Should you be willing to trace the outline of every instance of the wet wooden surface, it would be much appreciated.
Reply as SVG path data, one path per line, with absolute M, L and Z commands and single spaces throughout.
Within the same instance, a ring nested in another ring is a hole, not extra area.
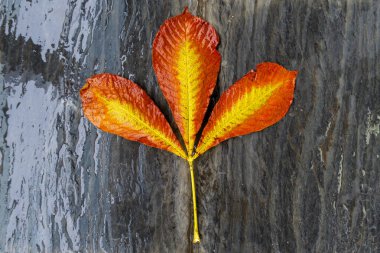
M 2 0 L 0 11 L 0 252 L 310 252 L 380 252 L 380 5 L 377 0 L 345 1 L 334 0 L 304 1 L 257 0 L 253 1 L 116 1 L 106 0 L 60 1 L 14 1 Z M 186 163 L 173 155 L 101 132 L 83 118 L 78 92 L 86 78 L 95 73 L 106 72 L 116 73 L 134 80 L 148 92 L 170 119 L 170 113 L 157 84 L 151 64 L 151 45 L 159 26 L 166 18 L 181 13 L 186 4 L 193 13 L 206 19 L 217 29 L 221 39 L 219 50 L 222 56 L 222 64 L 214 99 L 232 83 L 261 61 L 275 61 L 290 69 L 299 70 L 294 103 L 285 119 L 262 132 L 230 140 L 209 151 L 195 162 L 201 239 L 202 243 L 194 248 L 191 243 L 192 221 L 189 175 Z

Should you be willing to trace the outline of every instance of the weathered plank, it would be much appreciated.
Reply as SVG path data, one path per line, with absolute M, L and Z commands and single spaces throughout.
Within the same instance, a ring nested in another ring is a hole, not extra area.
M 187 3 L 167 1 L 25 1 L 2 1 L 0 10 L 0 183 L 0 252 L 187 252 L 191 251 L 202 252 L 378 252 L 380 248 L 380 6 L 377 0 L 353 1 L 282 1 L 278 0 L 236 1 L 191 1 Z M 221 71 L 213 101 L 232 83 L 261 61 L 274 61 L 299 72 L 294 102 L 288 115 L 276 125 L 261 132 L 227 141 L 206 153 L 195 162 L 201 239 L 202 243 L 194 248 L 191 243 L 191 202 L 189 175 L 186 163 L 170 154 L 113 136 L 99 131 L 83 117 L 78 92 L 87 76 L 101 72 L 117 73 L 136 81 L 150 94 L 173 124 L 171 115 L 156 82 L 151 63 L 151 45 L 159 26 L 166 18 L 181 13 L 186 4 L 193 13 L 204 18 L 214 25 L 222 39 L 219 48 L 222 58 Z

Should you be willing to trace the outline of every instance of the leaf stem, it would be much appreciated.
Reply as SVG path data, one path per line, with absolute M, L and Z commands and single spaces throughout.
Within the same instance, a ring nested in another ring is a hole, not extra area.
M 197 210 L 196 201 L 196 192 L 194 176 L 193 159 L 188 159 L 189 166 L 191 179 L 192 193 L 193 210 L 194 220 L 194 229 L 193 242 L 194 244 L 199 243 L 200 243 L 200 240 L 198 228 Z

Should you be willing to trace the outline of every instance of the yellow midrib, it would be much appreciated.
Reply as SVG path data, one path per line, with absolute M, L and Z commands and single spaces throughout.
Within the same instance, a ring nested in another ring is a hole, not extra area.
M 181 93 L 184 97 L 183 101 L 178 101 L 182 105 L 180 110 L 182 115 L 187 115 L 187 117 L 182 117 L 184 118 L 183 125 L 183 135 L 188 153 L 192 152 L 194 141 L 192 138 L 194 134 L 194 105 L 191 100 L 194 87 L 191 80 L 191 75 L 200 75 L 196 72 L 197 70 L 197 66 L 193 66 L 190 64 L 197 64 L 198 58 L 197 53 L 190 48 L 191 42 L 187 40 L 187 31 L 185 34 L 185 40 L 180 47 L 178 56 L 177 69 L 178 73 L 177 77 L 179 81 L 180 85 Z M 186 108 L 186 110 L 183 109 Z
M 190 101 L 190 93 L 191 93 L 190 89 L 189 72 L 190 72 L 187 68 L 186 71 L 186 81 L 187 90 L 188 114 L 188 122 L 187 126 L 188 130 L 188 146 L 187 148 L 188 156 L 191 156 L 192 150 L 191 144 L 192 144 L 191 138 L 190 127 L 191 122 L 194 120 L 190 119 L 190 116 L 192 109 Z M 185 47 L 186 57 L 186 65 L 187 67 L 189 63 L 188 59 L 189 55 L 189 46 L 186 39 L 187 39 L 186 33 L 185 32 L 186 49 Z
M 185 159 L 185 157 L 177 146 L 173 144 L 174 143 L 163 134 L 159 131 L 147 124 L 128 110 L 126 109 L 122 106 L 118 105 L 118 103 L 113 101 L 114 100 L 108 100 L 105 98 L 95 93 L 97 98 L 98 98 L 103 101 L 107 108 L 112 110 L 113 109 L 116 111 L 120 111 L 124 113 L 134 120 L 134 125 L 139 124 L 141 125 L 151 133 L 153 133 L 153 136 L 156 136 L 169 146 L 170 146 L 176 151 L 178 155 Z M 129 105 L 124 105 L 129 107 L 131 106 Z
M 216 125 L 212 129 L 205 137 L 206 142 L 200 146 L 201 149 L 196 153 L 195 158 L 206 151 L 216 138 L 220 137 L 234 127 L 248 119 L 248 118 L 265 104 L 273 93 L 282 84 L 281 82 L 273 85 L 271 84 L 261 88 L 254 88 L 249 92 L 245 93 L 240 99 L 235 102 L 230 111 L 228 111 L 217 121 Z M 256 98 L 261 98 L 249 104 L 250 100 Z M 259 97 L 257 96 L 258 92 L 259 93 L 263 94 Z M 235 116 L 237 115 L 242 117 Z M 225 129 L 229 129 L 226 131 Z

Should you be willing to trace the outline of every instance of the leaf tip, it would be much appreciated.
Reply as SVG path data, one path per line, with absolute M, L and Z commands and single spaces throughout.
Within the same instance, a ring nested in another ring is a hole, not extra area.
M 100 80 L 105 74 L 97 74 L 95 75 L 94 75 L 89 78 L 87 78 L 85 83 L 81 89 L 80 90 L 80 95 L 82 99 L 83 100 L 84 100 L 85 94 L 90 90 L 92 85 L 96 80 Z
M 90 85 L 87 80 L 86 82 L 82 88 L 80 89 L 80 93 L 79 91 L 81 97 L 83 97 L 88 88 L 89 88 Z
M 183 13 L 184 14 L 191 14 L 188 7 L 189 6 L 185 6 Z
M 293 70 L 291 71 L 290 72 L 291 76 L 295 79 L 297 76 L 299 71 L 297 70 Z

